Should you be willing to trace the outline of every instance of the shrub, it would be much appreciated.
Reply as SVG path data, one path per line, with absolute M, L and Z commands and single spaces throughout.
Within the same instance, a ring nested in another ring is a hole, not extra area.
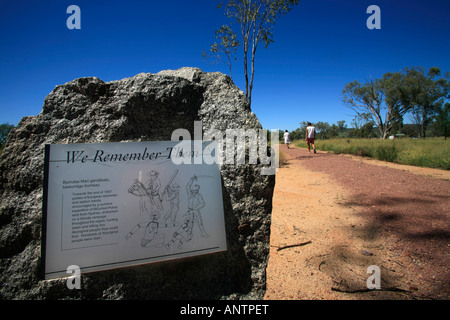
M 395 162 L 398 156 L 399 151 L 398 150 L 394 144 L 389 145 L 381 144 L 376 147 L 375 152 L 375 158 L 382 161 Z

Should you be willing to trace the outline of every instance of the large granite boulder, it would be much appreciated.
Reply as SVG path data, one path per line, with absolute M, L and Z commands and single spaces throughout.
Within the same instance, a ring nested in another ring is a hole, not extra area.
M 224 131 L 229 128 L 258 129 L 262 126 L 250 109 L 243 94 L 226 75 L 219 73 L 205 73 L 195 67 L 183 69 L 162 71 L 157 74 L 143 73 L 130 78 L 108 82 L 93 77 L 77 79 L 56 87 L 45 99 L 40 115 L 23 118 L 16 128 L 12 130 L 0 158 L 0 263 L 1 299 L 261 299 L 265 291 L 265 271 L 268 260 L 272 197 L 275 180 L 274 175 L 261 175 L 260 165 L 249 164 L 221 165 L 221 174 L 228 250 L 225 252 L 179 260 L 93 273 L 82 275 L 81 290 L 68 290 L 65 279 L 41 280 L 41 237 L 44 153 L 44 144 L 169 140 L 173 131 L 180 128 L 188 129 L 193 136 L 194 121 L 202 121 L 204 131 L 213 128 Z

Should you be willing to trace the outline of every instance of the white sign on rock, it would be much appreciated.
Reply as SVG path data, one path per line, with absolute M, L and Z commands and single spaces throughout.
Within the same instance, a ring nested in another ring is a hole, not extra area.
M 172 159 L 182 157 L 202 157 L 202 154 L 194 153 L 186 154 L 176 148 L 177 142 L 142 142 L 75 144 L 58 144 L 46 146 L 44 189 L 42 255 L 46 279 L 67 276 L 67 266 L 78 265 L 83 273 L 212 253 L 226 250 L 226 240 L 220 171 L 216 161 L 206 163 L 195 161 L 178 164 Z M 203 151 L 208 149 L 212 142 L 203 142 Z

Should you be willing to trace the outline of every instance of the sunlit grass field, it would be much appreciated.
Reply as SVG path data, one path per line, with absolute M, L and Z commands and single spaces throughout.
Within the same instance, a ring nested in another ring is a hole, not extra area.
M 450 139 L 444 140 L 444 138 L 432 138 L 420 139 L 402 138 L 393 140 L 369 139 L 347 139 L 316 140 L 316 149 L 330 152 L 338 154 L 351 154 L 361 156 L 365 156 L 384 161 L 417 166 L 443 169 L 450 170 Z M 295 146 L 306 148 L 306 141 L 296 141 Z

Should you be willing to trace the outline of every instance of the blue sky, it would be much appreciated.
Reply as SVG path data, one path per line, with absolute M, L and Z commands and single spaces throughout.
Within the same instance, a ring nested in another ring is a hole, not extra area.
M 44 99 L 56 86 L 80 77 L 95 76 L 105 81 L 110 81 L 130 77 L 142 72 L 156 73 L 166 69 L 176 69 L 187 66 L 198 67 L 207 72 L 214 71 L 229 72 L 225 64 L 210 64 L 202 58 L 202 50 L 206 50 L 215 39 L 214 31 L 224 24 L 232 22 L 217 7 L 218 0 L 172 0 L 164 1 L 104 0 L 47 0 L 20 2 L 13 0 L 0 0 L 0 123 L 8 122 L 16 125 L 22 117 L 36 115 L 41 112 Z M 260 45 L 256 57 L 252 109 L 266 129 L 294 130 L 303 121 L 335 123 L 344 119 L 349 126 L 353 116 L 351 111 L 341 103 L 341 92 L 347 82 L 380 77 L 387 72 L 394 72 L 406 67 L 421 66 L 426 68 L 437 66 L 444 73 L 450 71 L 450 24 L 448 20 L 450 0 L 413 0 L 407 1 L 375 0 L 301 0 L 299 5 L 277 22 L 274 29 L 274 43 L 267 49 Z M 74 4 L 81 8 L 81 30 L 70 30 L 66 27 L 67 7 Z M 370 30 L 366 27 L 367 7 L 373 4 L 381 8 L 381 30 Z M 238 50 L 239 59 L 233 64 L 234 83 L 244 91 L 242 55 Z

